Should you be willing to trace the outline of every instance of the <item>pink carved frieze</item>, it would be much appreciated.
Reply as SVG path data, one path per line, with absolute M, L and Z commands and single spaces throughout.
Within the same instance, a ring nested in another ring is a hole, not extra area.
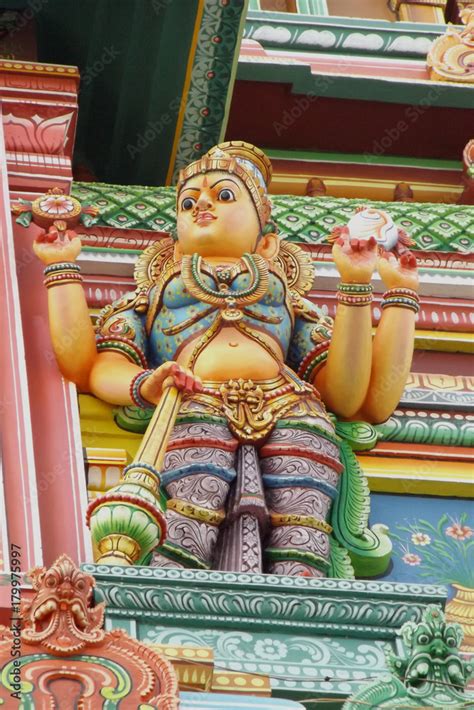
M 74 111 L 56 115 L 46 116 L 53 110 L 56 114 L 56 108 L 62 109 L 62 106 L 55 107 L 44 105 L 42 115 L 35 114 L 30 116 L 29 106 L 19 105 L 15 113 L 8 113 L 3 116 L 5 142 L 7 151 L 26 152 L 40 152 L 55 155 L 65 155 L 67 150 L 67 143 L 71 144 L 70 128 L 75 116 Z M 8 109 L 8 104 L 4 101 L 4 108 Z
M 69 193 L 72 180 L 72 158 L 78 111 L 77 96 L 79 77 L 77 68 L 24 62 L 9 62 L 0 60 L 0 97 L 2 107 L 10 191 L 13 197 L 29 197 L 53 187 L 58 187 Z

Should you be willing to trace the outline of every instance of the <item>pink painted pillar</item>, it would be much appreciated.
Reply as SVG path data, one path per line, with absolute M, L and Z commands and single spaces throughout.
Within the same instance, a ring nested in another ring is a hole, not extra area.
M 32 443 L 33 474 L 36 478 L 36 491 L 35 498 L 39 514 L 41 534 L 36 537 L 42 543 L 44 563 L 49 566 L 61 553 L 67 553 L 75 561 L 79 563 L 92 560 L 90 536 L 85 524 L 87 501 L 86 481 L 83 460 L 76 390 L 75 386 L 63 379 L 57 367 L 51 347 L 48 323 L 47 296 L 43 281 L 43 267 L 33 254 L 31 245 L 39 229 L 33 225 L 27 230 L 13 223 L 13 243 L 16 259 L 16 271 L 24 339 L 23 376 L 29 400 L 29 421 Z M 1 134 L 0 139 L 2 155 L 4 155 L 3 138 Z
M 2 526 L 2 533 L 7 535 L 7 552 L 11 543 L 20 547 L 21 569 L 25 571 L 36 565 L 42 564 L 42 545 L 36 481 L 36 465 L 34 453 L 33 438 L 21 312 L 12 227 L 2 124 L 0 120 L 0 328 L 0 435 L 3 476 L 3 495 L 8 524 Z M 4 568 L 9 569 L 7 557 Z
M 40 517 L 45 563 L 49 565 L 62 553 L 67 553 L 75 562 L 79 563 L 92 560 L 89 529 L 85 525 L 87 502 L 87 493 L 80 428 L 76 387 L 61 376 L 51 346 L 48 321 L 47 293 L 43 283 L 43 265 L 33 256 L 32 260 L 22 262 L 18 259 L 18 278 L 22 316 L 25 336 L 25 349 L 28 378 Z M 33 225 L 27 230 L 15 224 L 14 235 L 17 254 L 32 254 L 32 243 L 39 230 Z

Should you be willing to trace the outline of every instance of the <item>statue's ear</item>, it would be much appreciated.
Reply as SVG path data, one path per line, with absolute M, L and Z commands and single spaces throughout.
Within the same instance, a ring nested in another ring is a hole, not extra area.
M 263 235 L 260 240 L 255 251 L 269 261 L 273 259 L 278 255 L 279 249 L 279 237 L 274 233 L 271 232 Z
M 183 254 L 180 245 L 178 241 L 176 241 L 174 245 L 173 259 L 176 263 L 177 262 L 181 261 Z

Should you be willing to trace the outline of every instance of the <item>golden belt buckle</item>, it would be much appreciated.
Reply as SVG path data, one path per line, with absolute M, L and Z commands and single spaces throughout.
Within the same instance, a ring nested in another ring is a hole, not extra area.
M 269 430 L 273 423 L 272 413 L 264 410 L 264 393 L 261 387 L 257 385 L 251 380 L 238 379 L 240 380 L 231 380 L 220 388 L 225 413 L 231 426 L 235 429 L 236 434 L 242 439 L 254 440 L 262 437 L 264 430 Z

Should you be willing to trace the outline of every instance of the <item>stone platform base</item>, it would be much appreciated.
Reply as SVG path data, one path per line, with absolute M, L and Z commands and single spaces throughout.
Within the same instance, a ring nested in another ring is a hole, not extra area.
M 386 672 L 385 649 L 396 647 L 398 629 L 408 620 L 418 622 L 427 604 L 436 603 L 443 607 L 446 601 L 446 589 L 440 586 L 383 582 L 252 575 L 213 571 L 175 570 L 144 567 L 115 567 L 87 564 L 81 567 L 97 579 L 96 600 L 106 602 L 106 628 L 124 628 L 132 636 L 147 643 L 211 648 L 214 652 L 214 676 L 219 671 L 231 671 L 265 677 L 273 697 L 293 699 L 302 702 L 311 698 L 347 698 L 368 680 Z M 248 694 L 251 689 L 242 687 L 242 691 Z

